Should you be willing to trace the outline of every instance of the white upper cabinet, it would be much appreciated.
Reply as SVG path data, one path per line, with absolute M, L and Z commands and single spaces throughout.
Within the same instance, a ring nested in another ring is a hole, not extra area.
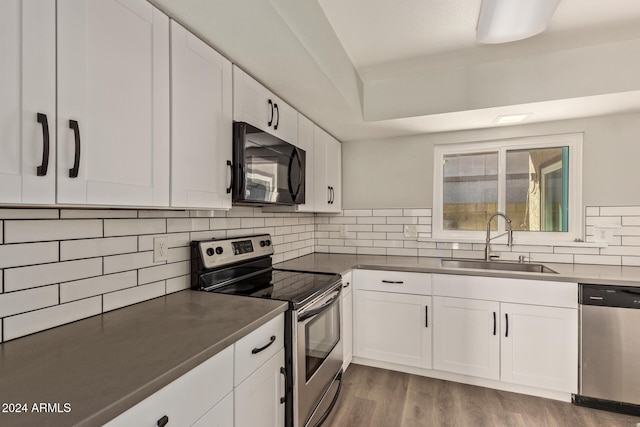
M 80 204 L 146 206 L 169 206 L 169 18 L 144 0 L 61 0 L 57 2 L 58 78 L 58 204 Z
M 314 211 L 319 212 L 341 212 L 341 144 L 330 135 L 320 128 L 316 126 L 314 132 Z
M 0 5 L 0 107 L 0 203 L 55 204 L 55 149 L 56 145 L 55 128 L 55 2 L 34 0 L 1 0 Z
M 280 99 L 238 67 L 233 66 L 233 120 L 246 122 L 291 144 L 297 145 L 298 135 L 298 115 L 297 111 Z
M 295 206 L 296 211 L 301 212 L 314 212 L 314 206 L 314 131 L 315 125 L 310 120 L 299 114 L 298 121 L 298 147 L 305 151 L 305 203 L 300 205 Z
M 226 209 L 231 209 L 232 111 L 232 64 L 212 48 L 174 21 L 171 21 L 171 116 L 172 123 L 171 136 L 171 207 Z

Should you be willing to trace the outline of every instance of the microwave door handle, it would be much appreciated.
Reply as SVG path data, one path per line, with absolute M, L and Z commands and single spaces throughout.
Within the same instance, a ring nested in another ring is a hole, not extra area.
M 228 161 L 227 159 L 226 164 L 229 168 L 230 174 L 229 183 L 229 187 L 226 188 L 226 193 L 228 194 L 232 192 L 234 181 L 234 174 L 232 162 L 229 159 Z
M 287 177 L 288 181 L 288 186 L 291 197 L 293 202 L 295 202 L 299 193 L 302 183 L 302 166 L 297 146 L 293 148 L 293 152 L 289 160 Z M 292 170 L 294 159 L 297 160 L 298 170 L 298 183 L 297 188 L 293 191 L 292 178 Z
M 340 296 L 341 290 L 340 288 L 336 295 L 330 300 L 321 306 L 303 313 L 298 316 L 298 321 L 300 322 L 320 314 L 321 313 L 326 310 L 338 300 Z

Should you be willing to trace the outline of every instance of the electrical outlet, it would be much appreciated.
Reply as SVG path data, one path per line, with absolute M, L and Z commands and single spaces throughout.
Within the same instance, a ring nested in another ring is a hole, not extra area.
M 154 237 L 154 262 L 168 261 L 168 237 Z
M 339 230 L 339 235 L 341 238 L 345 238 L 348 237 L 348 230 L 347 225 L 340 225 Z
M 407 238 L 417 238 L 417 229 L 415 225 L 405 225 L 404 228 L 404 237 Z

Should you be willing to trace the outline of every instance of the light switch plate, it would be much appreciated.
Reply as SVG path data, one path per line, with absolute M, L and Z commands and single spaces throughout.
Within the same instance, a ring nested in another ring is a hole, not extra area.
M 348 237 L 348 230 L 347 225 L 340 225 L 339 230 L 339 234 L 341 238 L 344 238 Z

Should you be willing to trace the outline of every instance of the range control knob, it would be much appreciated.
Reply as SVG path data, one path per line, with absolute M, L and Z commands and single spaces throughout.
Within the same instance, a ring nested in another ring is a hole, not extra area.
M 259 244 L 260 244 L 261 247 L 265 247 L 267 245 L 266 242 L 267 241 L 261 240 Z
M 265 242 L 266 246 L 270 246 L 271 245 L 271 241 L 270 240 L 266 240 Z
M 221 254 L 223 253 L 223 248 L 219 246 L 215 249 L 216 254 L 220 255 Z
M 208 248 L 206 251 L 207 255 L 209 256 L 213 256 L 214 254 L 215 253 L 213 248 Z

